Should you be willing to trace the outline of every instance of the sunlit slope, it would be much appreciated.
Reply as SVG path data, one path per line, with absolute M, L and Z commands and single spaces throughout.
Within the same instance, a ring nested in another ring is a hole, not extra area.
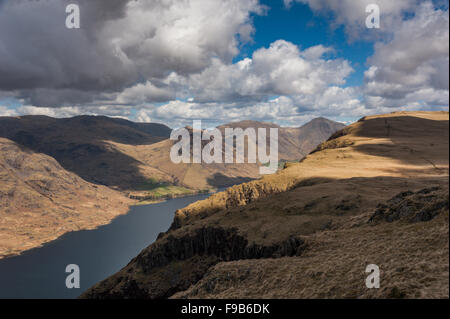
M 199 211 L 203 212 L 246 204 L 258 198 L 290 189 L 301 184 L 316 183 L 321 180 L 384 176 L 402 178 L 435 178 L 448 176 L 449 166 L 449 128 L 448 124 L 449 112 L 399 112 L 378 116 L 366 117 L 338 132 L 327 141 L 318 146 L 316 151 L 309 155 L 300 163 L 288 163 L 285 169 L 274 175 L 265 176 L 262 180 L 234 186 L 221 193 L 217 194 L 206 200 L 194 203 L 177 213 L 180 222 L 186 216 L 193 216 Z

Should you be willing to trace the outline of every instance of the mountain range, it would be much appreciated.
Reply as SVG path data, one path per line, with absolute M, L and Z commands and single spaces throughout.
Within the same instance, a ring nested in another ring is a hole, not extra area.
M 207 165 L 199 164 L 173 164 L 169 157 L 170 149 L 175 142 L 168 139 L 172 130 L 165 125 L 150 123 L 134 123 L 126 120 L 106 117 L 82 116 L 65 119 L 58 119 L 42 116 L 0 117 L 0 135 L 37 152 L 46 154 L 54 158 L 66 169 L 76 174 L 87 181 L 123 191 L 140 191 L 154 188 L 160 182 L 195 189 L 207 189 L 227 186 L 259 177 L 258 166 L 253 164 L 248 165 L 220 164 Z M 318 118 L 298 128 L 282 128 L 273 124 L 247 121 L 225 125 L 218 128 L 233 127 L 240 127 L 244 129 L 248 127 L 279 127 L 279 158 L 286 160 L 300 160 L 316 146 L 345 125 L 322 118 Z

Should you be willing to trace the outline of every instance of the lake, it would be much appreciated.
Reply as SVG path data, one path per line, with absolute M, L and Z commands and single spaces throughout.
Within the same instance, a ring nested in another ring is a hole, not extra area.
M 109 224 L 93 230 L 71 232 L 39 248 L 28 250 L 21 255 L 0 260 L 0 298 L 75 298 L 93 285 L 118 271 L 122 268 L 143 249 L 155 241 L 160 232 L 164 232 L 169 228 L 176 210 L 184 207 L 193 202 L 207 198 L 211 194 L 204 194 L 193 196 L 173 199 L 157 204 L 131 207 L 129 213 L 118 217 Z M 65 284 L 66 278 L 69 274 L 65 272 L 68 264 L 77 264 L 80 269 L 80 288 L 68 289 Z

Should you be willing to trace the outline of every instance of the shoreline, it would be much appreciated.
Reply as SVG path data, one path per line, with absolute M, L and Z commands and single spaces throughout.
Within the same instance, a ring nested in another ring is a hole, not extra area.
M 126 211 L 121 212 L 115 215 L 110 218 L 105 217 L 100 221 L 87 227 L 79 227 L 78 229 L 74 229 L 65 231 L 58 233 L 57 231 L 54 236 L 48 237 L 40 241 L 38 239 L 35 244 L 29 244 L 29 246 L 24 249 L 17 248 L 7 253 L 0 252 L 0 261 L 15 257 L 21 256 L 23 254 L 34 249 L 38 249 L 44 246 L 60 239 L 64 236 L 70 233 L 81 231 L 88 231 L 95 230 L 103 226 L 106 226 L 110 224 L 117 218 L 121 216 L 127 215 L 130 211 L 132 207 L 140 206 L 144 206 L 156 204 L 164 202 L 171 199 L 181 198 L 201 195 L 208 194 L 213 194 L 219 191 L 218 189 L 214 189 L 206 191 L 197 191 L 192 193 L 186 194 L 169 194 L 161 196 L 157 198 L 151 199 L 144 199 L 140 200 L 127 197 L 133 202 L 128 205 Z
M 36 242 L 35 244 L 30 244 L 28 248 L 23 249 L 17 248 L 11 253 L 5 254 L 0 251 L 0 261 L 10 258 L 21 256 L 22 254 L 32 250 L 41 248 L 46 245 L 50 243 L 58 240 L 64 236 L 70 233 L 82 231 L 88 231 L 95 230 L 103 226 L 109 225 L 112 222 L 118 217 L 125 215 L 129 213 L 130 209 L 133 205 L 128 205 L 126 211 L 118 213 L 111 218 L 106 219 L 87 227 L 80 227 L 76 229 L 69 230 L 58 233 L 55 235 Z
M 137 203 L 129 206 L 137 206 L 150 205 L 159 203 L 164 202 L 171 199 L 182 198 L 200 195 L 209 194 L 213 194 L 219 191 L 219 189 L 210 189 L 208 190 L 203 190 L 193 191 L 189 193 L 179 194 L 170 194 L 158 196 L 149 195 L 147 196 L 141 196 L 131 195 L 127 197 L 131 199 L 137 201 Z

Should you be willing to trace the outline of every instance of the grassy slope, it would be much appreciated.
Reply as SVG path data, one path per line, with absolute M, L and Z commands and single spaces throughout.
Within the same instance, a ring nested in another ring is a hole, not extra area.
M 129 193 L 128 196 L 133 199 L 139 200 L 138 205 L 151 204 L 163 200 L 178 197 L 193 195 L 200 193 L 206 193 L 210 191 L 210 189 L 206 189 L 200 190 L 191 189 L 181 186 L 172 185 L 168 183 L 158 181 L 154 179 L 150 179 L 145 183 L 140 184 L 135 187 L 136 190 Z

